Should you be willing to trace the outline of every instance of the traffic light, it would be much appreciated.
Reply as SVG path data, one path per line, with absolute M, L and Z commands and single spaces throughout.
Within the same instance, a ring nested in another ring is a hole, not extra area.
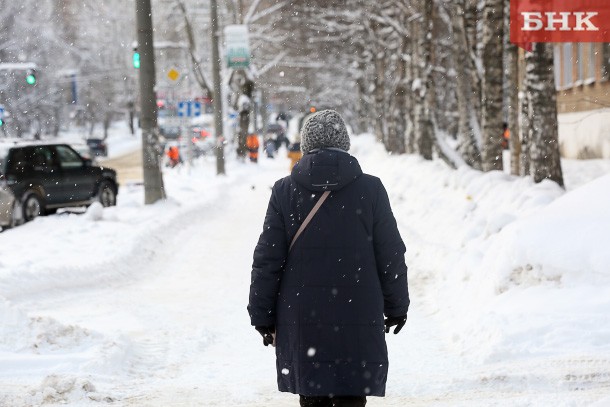
M 3 119 L 0 118 L 0 127 L 2 127 L 4 123 Z
M 26 83 L 29 85 L 35 85 L 37 81 L 36 76 L 36 71 L 32 69 L 31 69 L 27 71 L 26 78 Z
M 133 60 L 133 66 L 135 69 L 139 69 L 140 67 L 140 54 L 138 51 L 137 47 L 134 47 Z

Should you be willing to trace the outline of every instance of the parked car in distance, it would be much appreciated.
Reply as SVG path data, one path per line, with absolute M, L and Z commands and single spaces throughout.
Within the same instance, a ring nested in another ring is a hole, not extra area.
M 91 160 L 93 164 L 97 164 L 97 158 L 96 156 L 91 154 L 91 151 L 88 145 L 80 143 L 71 143 L 70 145 L 82 158 Z
M 4 229 L 12 227 L 15 223 L 15 216 L 14 212 L 16 199 L 10 188 L 9 188 L 3 175 L 0 172 L 0 229 Z
M 165 126 L 159 126 L 159 134 L 167 140 L 175 140 L 179 138 L 181 134 L 181 130 L 179 126 L 167 126 L 163 125 Z
M 109 168 L 96 166 L 89 160 L 82 157 L 72 148 L 66 144 L 24 144 L 10 147 L 4 156 L 3 176 L 6 184 L 15 197 L 23 221 L 29 221 L 40 215 L 55 213 L 57 209 L 66 207 L 87 206 L 96 201 L 107 207 L 115 205 L 118 192 L 118 185 L 115 171 Z
M 102 139 L 95 138 L 91 138 L 86 140 L 86 142 L 89 148 L 91 156 L 101 156 L 106 157 L 108 154 L 107 146 L 104 140 Z
M 0 146 L 0 229 L 4 229 L 12 227 L 15 223 L 15 217 L 14 212 L 16 199 L 10 188 L 9 188 L 4 175 L 4 170 L 5 160 L 8 149 L 4 146 Z

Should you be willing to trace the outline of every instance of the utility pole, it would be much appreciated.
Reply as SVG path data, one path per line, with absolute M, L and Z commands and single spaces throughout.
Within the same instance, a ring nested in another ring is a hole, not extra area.
M 218 25 L 217 0 L 210 0 L 210 7 L 212 51 L 213 75 L 213 86 L 214 90 L 213 99 L 215 122 L 216 140 L 217 175 L 225 174 L 224 149 L 223 124 L 222 101 L 221 81 L 220 76 L 221 69 L 219 53 L 219 32 Z
M 160 165 L 160 156 L 157 127 L 157 109 L 155 87 L 155 74 L 152 17 L 150 0 L 136 0 L 136 13 L 137 29 L 138 51 L 140 55 L 139 81 L 140 87 L 140 108 L 141 112 L 140 121 L 142 133 L 143 177 L 145 193 L 145 204 L 151 204 L 165 198 L 165 194 Z

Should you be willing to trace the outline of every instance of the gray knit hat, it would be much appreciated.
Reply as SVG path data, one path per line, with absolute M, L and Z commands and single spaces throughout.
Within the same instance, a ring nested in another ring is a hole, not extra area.
M 348 151 L 350 147 L 350 141 L 345 124 L 340 114 L 333 110 L 324 110 L 313 114 L 308 117 L 302 127 L 301 132 L 301 150 L 305 154 L 315 149 L 332 147 L 342 149 L 340 150 Z

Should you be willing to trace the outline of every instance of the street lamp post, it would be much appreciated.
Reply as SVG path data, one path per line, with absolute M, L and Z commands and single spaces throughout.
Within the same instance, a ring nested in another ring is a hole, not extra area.
M 139 59 L 138 58 L 139 71 L 141 115 L 140 119 L 142 134 L 143 176 L 145 195 L 145 204 L 150 204 L 165 198 L 165 194 L 160 165 L 160 156 L 157 126 L 157 109 L 155 87 L 155 74 L 152 17 L 150 0 L 136 0 L 136 12 L 137 32 Z
M 213 82 L 213 86 L 214 90 L 213 99 L 215 122 L 216 139 L 217 175 L 225 174 L 224 147 L 222 108 L 222 98 L 220 72 L 221 68 L 220 63 L 218 37 L 219 38 L 217 8 L 217 0 L 210 0 L 211 11 L 210 15 L 211 19 L 212 60 Z

